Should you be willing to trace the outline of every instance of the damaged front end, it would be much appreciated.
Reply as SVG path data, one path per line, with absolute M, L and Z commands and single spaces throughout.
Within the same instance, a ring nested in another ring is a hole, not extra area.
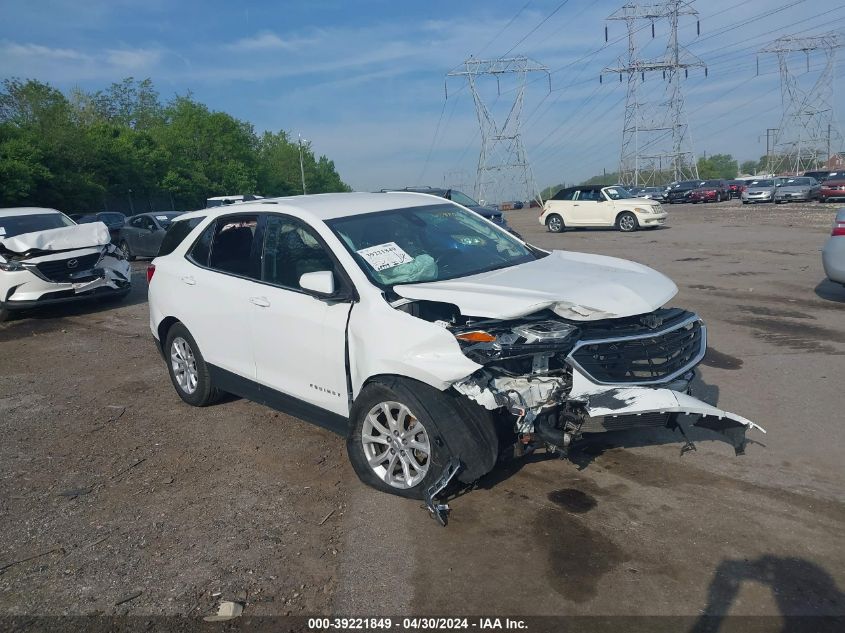
M 20 235 L 0 241 L 0 270 L 11 274 L 4 280 L 0 302 L 7 309 L 20 309 L 90 297 L 126 294 L 131 288 L 131 269 L 119 248 L 111 244 L 108 230 L 101 222 L 65 227 Z
M 649 427 L 666 427 L 685 431 L 679 421 L 680 413 L 699 416 L 694 425 L 723 433 L 739 455 L 744 450 L 748 428 L 763 429 L 743 417 L 716 408 L 690 396 L 695 366 L 703 359 L 706 348 L 706 327 L 697 315 L 680 309 L 662 308 L 648 314 L 631 317 L 572 322 L 546 311 L 515 320 L 471 320 L 450 324 L 465 356 L 483 366 L 471 375 L 452 384 L 454 389 L 489 410 L 503 409 L 513 417 L 515 432 L 526 442 L 538 441 L 565 455 L 570 444 L 584 434 Z M 693 447 L 688 438 L 685 447 Z

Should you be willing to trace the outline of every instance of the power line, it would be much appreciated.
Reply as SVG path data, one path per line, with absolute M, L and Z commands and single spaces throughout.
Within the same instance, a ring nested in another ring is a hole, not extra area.
M 551 13 L 541 20 L 538 24 L 507 51 L 501 57 L 505 57 L 508 55 L 531 35 L 535 32 L 552 17 L 562 8 L 567 4 L 569 0 L 563 0 Z
M 522 7 L 499 32 L 478 51 L 475 56 L 480 57 L 483 52 L 506 31 L 530 4 L 531 4 L 532 0 L 528 0 Z

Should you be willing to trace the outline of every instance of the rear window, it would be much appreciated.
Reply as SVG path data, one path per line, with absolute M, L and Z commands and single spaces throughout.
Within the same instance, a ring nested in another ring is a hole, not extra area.
M 169 255 L 177 248 L 192 230 L 202 222 L 205 218 L 203 216 L 188 219 L 182 221 L 172 222 L 166 232 L 161 244 L 158 255 L 163 256 Z

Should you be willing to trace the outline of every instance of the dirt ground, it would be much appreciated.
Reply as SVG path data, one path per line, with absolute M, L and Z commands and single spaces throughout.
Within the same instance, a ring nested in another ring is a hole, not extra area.
M 205 409 L 188 408 L 175 394 L 148 331 L 144 262 L 135 262 L 134 292 L 121 304 L 93 304 L 29 314 L 0 326 L 0 615 L 69 614 L 210 614 L 221 599 L 244 601 L 246 614 L 495 614 L 845 615 L 845 419 L 842 390 L 845 361 L 845 289 L 824 281 L 819 252 L 830 230 L 835 207 L 816 204 L 748 207 L 729 203 L 671 206 L 667 228 L 630 234 L 599 230 L 548 234 L 538 223 L 535 209 L 511 212 L 507 220 L 538 246 L 615 255 L 649 265 L 674 278 L 681 292 L 671 304 L 698 311 L 707 322 L 710 347 L 695 394 L 760 423 L 769 433 L 753 433 L 744 457 L 705 430 L 691 432 L 699 450 L 681 455 L 679 437 L 667 431 L 611 434 L 575 449 L 569 462 L 538 454 L 483 479 L 478 488 L 453 500 L 450 526 L 440 529 L 417 503 L 382 494 L 360 485 L 348 463 L 342 438 L 250 402 L 232 399 Z

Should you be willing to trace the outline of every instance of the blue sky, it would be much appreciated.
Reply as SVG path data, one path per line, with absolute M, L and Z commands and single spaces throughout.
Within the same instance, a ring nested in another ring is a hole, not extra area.
M 625 53 L 624 24 L 604 20 L 623 3 L 570 0 L 559 9 L 560 0 L 414 2 L 313 0 L 309 2 L 262 1 L 64 0 L 0 1 L 0 77 L 36 78 L 63 88 L 99 89 L 126 76 L 151 77 L 164 98 L 189 91 L 209 106 L 252 122 L 258 131 L 284 129 L 309 139 L 316 153 L 333 158 L 343 178 L 357 190 L 411 184 L 473 183 L 479 147 L 478 127 L 472 101 L 459 79 L 449 79 L 449 99 L 444 96 L 445 75 L 470 55 L 485 57 L 525 54 L 552 69 L 552 93 L 544 79 L 528 85 L 522 134 L 539 185 L 577 181 L 617 167 L 625 88 L 612 78 L 599 85 L 598 74 Z M 694 18 L 682 20 L 681 41 L 709 64 L 709 77 L 693 72 L 685 85 L 687 110 L 696 153 L 731 153 L 742 161 L 765 154 L 765 128 L 778 126 L 780 115 L 779 77 L 775 58 L 762 55 L 758 75 L 754 52 L 774 38 L 789 34 L 811 35 L 845 28 L 845 3 L 792 0 L 698 0 L 702 34 L 697 37 Z M 510 86 L 504 81 L 499 99 L 494 81 L 480 87 L 496 118 L 505 116 Z M 648 29 L 639 34 L 644 56 L 656 56 L 662 53 L 667 27 L 658 24 L 653 42 Z M 842 97 L 835 106 L 839 123 L 845 123 Z M 604 25 L 610 28 L 610 45 L 604 43 Z M 841 84 L 845 64 L 840 62 L 837 76 Z M 821 57 L 811 59 L 811 69 L 819 66 Z

